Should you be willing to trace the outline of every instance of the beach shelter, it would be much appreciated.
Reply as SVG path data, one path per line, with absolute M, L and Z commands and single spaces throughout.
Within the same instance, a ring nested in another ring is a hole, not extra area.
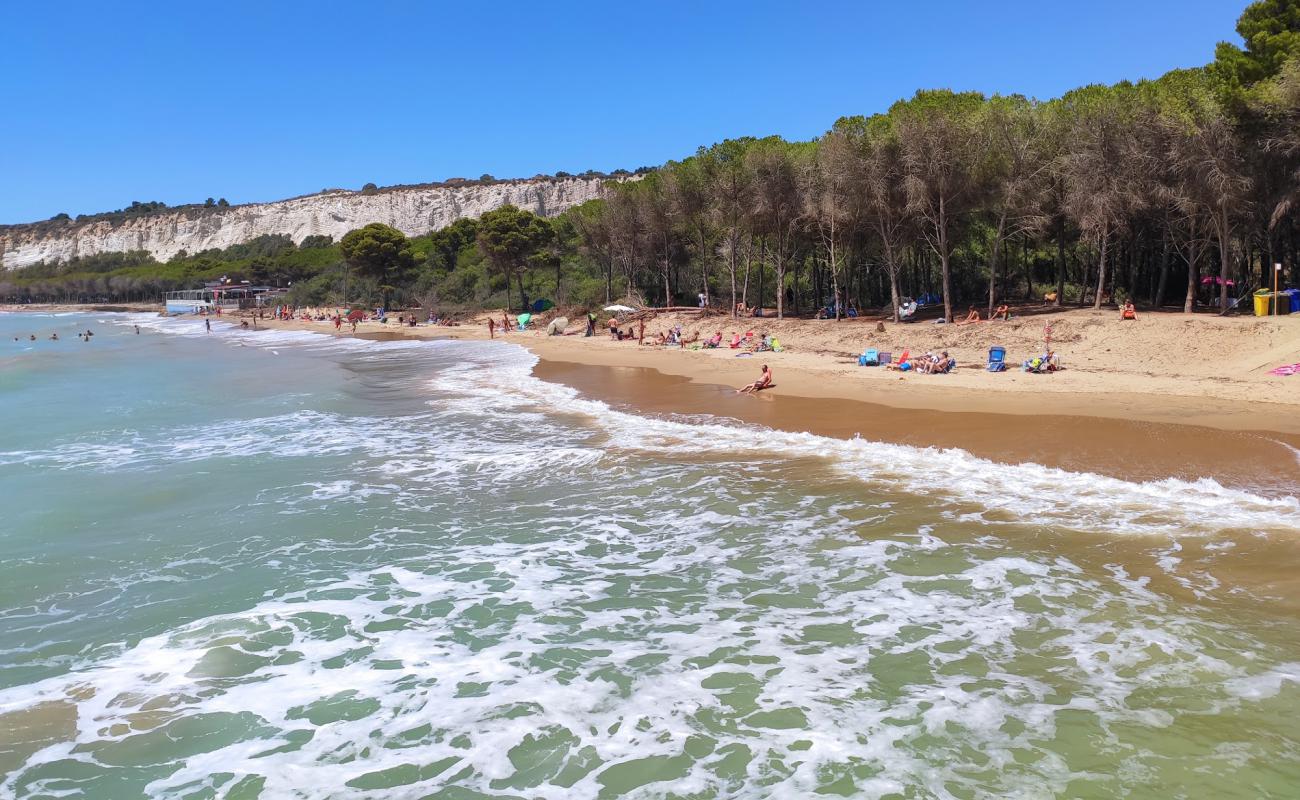
M 627 313 L 636 311 L 634 309 L 625 305 L 617 304 L 604 307 L 603 311 L 617 313 Z
M 525 312 L 520 314 L 517 316 L 518 326 L 520 330 L 525 329 L 531 320 L 533 314 Z
M 557 317 L 550 322 L 547 327 L 547 335 L 561 335 L 567 327 L 569 322 L 566 317 Z
M 540 313 L 554 308 L 554 303 L 548 299 L 537 299 L 532 303 L 531 307 L 532 313 Z
M 354 309 L 348 313 L 346 319 L 350 322 L 359 322 L 364 320 L 365 316 L 365 312 L 359 309 Z

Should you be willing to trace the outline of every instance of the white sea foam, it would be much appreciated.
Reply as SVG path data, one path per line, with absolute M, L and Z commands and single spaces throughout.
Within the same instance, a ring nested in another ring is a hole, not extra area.
M 1236 665 L 1198 655 L 1207 629 L 1134 586 L 1098 584 L 1067 562 L 1048 563 L 990 550 L 977 560 L 930 535 L 863 542 L 846 532 L 821 538 L 834 549 L 815 548 L 811 529 L 837 530 L 833 517 L 768 528 L 731 542 L 705 533 L 739 521 L 711 515 L 669 522 L 665 537 L 610 525 L 546 541 L 447 547 L 436 574 L 392 566 L 190 624 L 73 675 L 0 692 L 0 713 L 78 698 L 77 737 L 38 752 L 0 788 L 11 792 L 44 764 L 81 762 L 89 774 L 130 764 L 152 730 L 169 731 L 181 721 L 252 715 L 252 731 L 234 742 L 194 746 L 148 786 L 149 797 L 174 797 L 227 774 L 264 776 L 266 797 L 325 798 L 403 765 L 455 764 L 444 773 L 404 778 L 400 791 L 351 791 L 357 797 L 419 796 L 447 781 L 482 791 L 511 787 L 538 798 L 597 798 L 618 763 L 647 758 L 678 759 L 672 790 L 752 794 L 759 786 L 783 796 L 803 795 L 856 772 L 858 790 L 898 791 L 912 785 L 944 798 L 956 786 L 999 786 L 1011 794 L 1061 790 L 1079 774 L 1047 748 L 1063 712 L 1090 717 L 1106 731 L 1167 728 L 1175 717 L 1129 701 L 1134 692 L 1196 681 L 1228 709 L 1269 695 L 1295 672 L 1250 673 L 1247 647 Z M 1018 667 L 1018 636 L 1050 642 L 1051 683 Z M 948 573 L 910 576 L 892 566 L 919 555 L 962 555 Z M 540 773 L 509 757 L 516 748 L 535 747 L 539 737 L 552 737 L 558 758 Z M 1123 608 L 1130 622 L 1122 627 L 1096 616 L 1090 598 Z M 656 590 L 699 595 L 669 611 L 656 601 Z M 724 768 L 732 751 L 752 754 L 735 774 Z M 953 742 L 930 754 L 924 736 Z M 551 783 L 568 764 L 573 785 Z M 29 794 L 56 787 L 22 783 Z M 1031 612 L 1018 606 L 1030 597 L 1041 606 Z M 1117 737 L 1110 746 L 1139 753 Z M 743 571 L 732 562 L 761 558 Z M 1030 770 L 1007 769 L 1028 758 Z

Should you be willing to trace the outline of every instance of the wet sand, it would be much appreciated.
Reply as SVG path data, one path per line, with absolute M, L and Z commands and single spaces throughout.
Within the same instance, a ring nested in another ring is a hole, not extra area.
M 1212 478 L 1227 486 L 1270 495 L 1292 495 L 1300 484 L 1300 435 L 1260 431 L 1231 431 L 1199 426 L 1074 415 L 997 414 L 979 411 L 939 411 L 883 405 L 855 400 L 798 396 L 767 391 L 756 396 L 738 395 L 731 386 L 705 383 L 643 367 L 598 366 L 542 358 L 533 371 L 538 378 L 571 386 L 587 395 L 637 412 L 664 415 L 715 415 L 782 430 L 807 432 L 838 438 L 861 438 L 922 447 L 959 448 L 979 457 L 1005 463 L 1032 462 L 1073 471 L 1091 472 L 1129 480 L 1145 481 L 1173 477 L 1189 480 Z

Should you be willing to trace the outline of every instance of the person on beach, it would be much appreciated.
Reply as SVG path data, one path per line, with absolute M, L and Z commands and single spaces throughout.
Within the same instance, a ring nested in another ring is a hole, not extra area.
M 511 329 L 511 324 L 507 313 L 503 308 L 502 317 L 502 329 L 503 335 Z
M 962 320 L 956 323 L 959 326 L 971 324 L 981 320 L 979 313 L 974 306 L 970 306 L 967 316 Z
M 51 335 L 50 339 L 53 341 L 58 341 L 59 339 L 57 332 L 56 332 Z
M 245 330 L 249 328 L 249 325 L 247 320 L 243 320 L 241 323 L 241 328 Z
M 1126 300 L 1121 310 L 1121 321 L 1128 320 L 1137 321 L 1135 307 L 1131 299 L 1128 300 Z
M 703 347 L 709 349 L 717 349 L 721 344 L 723 339 L 723 335 L 721 331 L 717 331 L 714 336 L 704 342 Z
M 737 393 L 756 393 L 771 386 L 773 379 L 772 373 L 768 365 L 764 364 L 762 368 L 762 373 L 759 379 L 737 390 Z
M 135 325 L 134 328 L 136 336 L 140 334 L 140 329 L 139 325 Z
M 487 324 L 489 329 L 489 333 L 490 339 L 494 339 L 495 335 L 495 321 L 492 317 L 488 317 Z
M 608 322 L 609 331 L 612 339 L 619 340 L 622 338 L 619 330 L 617 326 L 618 325 L 617 320 L 613 317 L 611 317 Z
M 645 323 L 644 318 L 639 321 L 639 327 L 638 331 L 637 340 L 639 344 L 644 341 Z
M 589 311 L 587 314 L 587 324 L 586 331 L 583 338 L 593 336 L 596 328 L 597 314 L 593 311 Z
M 333 320 L 336 331 L 338 331 L 341 329 L 342 319 L 340 314 L 336 314 Z
M 1008 305 L 1002 304 L 997 307 L 990 319 L 991 320 L 1001 318 L 1005 321 L 1009 321 L 1010 317 L 1010 310 Z
M 210 319 L 205 319 L 205 325 L 206 331 L 210 333 L 211 331 Z

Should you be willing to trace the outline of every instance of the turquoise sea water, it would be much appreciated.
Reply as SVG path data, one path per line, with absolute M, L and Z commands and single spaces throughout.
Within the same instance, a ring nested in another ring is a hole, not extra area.
M 1293 604 L 1253 585 L 1245 564 L 1293 556 L 1300 515 L 1295 497 L 1261 497 L 1206 481 L 1136 483 L 1028 466 L 999 465 L 953 453 L 751 429 L 725 420 L 649 418 L 531 378 L 532 356 L 509 343 L 368 341 L 234 328 L 144 315 L 0 316 L 0 798 L 740 798 L 821 796 L 928 798 L 1295 797 L 1300 783 L 1300 646 Z

